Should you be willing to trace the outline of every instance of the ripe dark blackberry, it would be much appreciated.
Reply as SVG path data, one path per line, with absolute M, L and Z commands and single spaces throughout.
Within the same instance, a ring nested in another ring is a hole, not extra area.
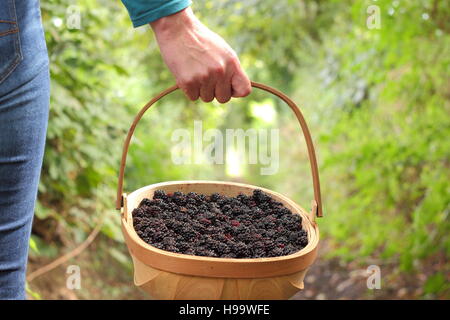
M 262 238 L 266 238 L 268 237 L 267 232 L 265 229 L 256 228 L 254 232 L 260 236 Z
M 237 234 L 237 239 L 243 242 L 248 243 L 256 240 L 255 235 L 249 232 L 242 232 L 244 233 Z
M 276 243 L 279 244 L 287 245 L 285 244 L 289 243 L 287 239 L 284 237 L 279 237 L 276 239 Z
M 190 197 L 186 199 L 186 205 L 196 206 L 197 200 L 196 202 L 195 198 Z
M 220 257 L 230 252 L 230 247 L 229 249 L 228 245 L 223 242 L 213 240 L 213 241 L 210 242 L 209 247 L 210 249 L 215 251 L 219 257 Z
M 222 197 L 221 195 L 217 193 L 213 193 L 210 197 L 210 200 L 214 202 L 215 202 L 219 201 Z
M 157 230 L 154 230 L 150 229 L 149 232 L 146 233 L 147 236 L 153 240 L 151 241 L 158 242 L 159 242 L 163 240 L 165 235 L 161 232 Z
M 302 230 L 298 233 L 302 234 L 300 236 L 295 243 L 301 247 L 306 247 L 306 246 L 308 243 L 308 239 L 307 234 L 305 230 Z
M 253 254 L 253 258 L 260 258 L 268 256 L 266 255 L 266 251 L 264 249 L 258 248 L 256 249 L 255 249 Z
M 263 203 L 271 200 L 271 198 L 266 194 L 260 190 L 258 189 L 259 190 L 254 190 L 253 195 L 253 199 L 258 203 Z
M 277 247 L 275 248 L 269 252 L 269 256 L 274 257 L 285 255 L 284 253 L 284 249 L 279 247 Z
M 270 251 L 276 247 L 276 243 L 273 240 L 269 239 L 267 240 L 265 240 L 264 243 L 266 251 Z
M 181 231 L 181 235 L 186 241 L 190 241 L 196 238 L 198 234 L 194 229 L 187 225 L 185 225 Z
M 167 198 L 166 193 L 162 190 L 157 190 L 154 192 L 153 199 L 159 199 L 166 200 Z
M 248 245 L 243 242 L 237 242 L 232 248 L 234 252 L 235 252 L 237 257 L 249 257 L 251 252 L 251 251 L 248 246 Z
M 172 226 L 172 230 L 176 232 L 177 233 L 181 233 L 185 226 L 185 223 L 184 223 L 180 221 L 175 220 Z
M 153 201 L 147 198 L 145 198 L 140 202 L 139 207 L 145 206 L 149 206 L 153 205 Z
M 236 217 L 244 214 L 244 211 L 242 207 L 237 207 L 235 206 L 231 211 L 231 215 L 234 217 Z
M 165 247 L 163 243 L 157 242 L 153 242 L 152 245 L 157 248 L 160 249 L 164 250 L 164 246 Z
M 221 232 L 223 231 L 218 227 L 216 227 L 212 225 L 208 226 L 207 226 L 205 233 L 208 235 L 212 235 L 211 236 Z
M 235 197 L 228 197 L 218 194 L 207 196 L 191 192 L 186 194 L 177 191 L 172 194 L 167 194 L 161 190 L 156 190 L 153 199 L 143 199 L 138 207 L 132 211 L 133 225 L 139 237 L 151 245 L 164 250 L 186 254 L 227 258 L 252 258 L 271 257 L 291 254 L 305 247 L 308 242 L 306 231 L 302 229 L 301 218 L 260 190 L 255 190 L 251 196 L 241 194 Z
M 170 245 L 166 245 L 164 248 L 164 250 L 176 253 L 179 253 L 180 251 L 177 247 Z
M 181 192 L 177 191 L 173 193 L 173 197 L 172 197 L 173 199 L 180 198 L 184 198 L 184 194 Z
M 181 253 L 185 253 L 191 246 L 191 244 L 189 242 L 185 241 L 177 241 L 176 246 Z
M 163 240 L 163 244 L 167 246 L 174 246 L 176 245 L 176 241 L 175 238 L 171 237 L 164 237 Z
M 196 255 L 203 256 L 216 257 L 218 256 L 214 251 L 209 249 L 205 247 L 197 247 L 195 250 Z
M 202 235 L 205 234 L 206 234 L 206 226 L 197 221 L 194 221 L 191 226 L 193 230 L 194 230 Z
M 202 203 L 203 204 L 198 205 L 198 210 L 202 213 L 208 212 L 209 210 L 208 206 L 207 205 Z
M 232 207 L 229 205 L 227 204 L 222 207 L 222 212 L 225 214 L 230 215 L 232 211 Z
M 208 211 L 204 213 L 204 217 L 209 220 L 212 221 L 214 221 L 215 220 L 217 215 L 214 213 L 210 211 Z
M 283 251 L 283 255 L 288 255 L 293 253 L 297 250 L 295 250 L 295 246 L 291 245 L 293 244 L 289 244 L 285 246 Z
M 237 198 L 242 204 L 246 204 L 251 198 L 252 197 L 243 194 L 239 194 L 237 197 Z

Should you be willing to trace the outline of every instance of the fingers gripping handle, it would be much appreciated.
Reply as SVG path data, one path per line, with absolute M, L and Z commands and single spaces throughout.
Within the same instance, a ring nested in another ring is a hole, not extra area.
M 314 192 L 314 199 L 312 203 L 312 214 L 321 217 L 323 216 L 322 207 L 319 176 L 316 156 L 311 136 L 305 120 L 299 108 L 291 99 L 281 92 L 273 88 L 263 84 L 252 82 L 252 87 L 254 87 L 268 92 L 276 96 L 285 102 L 291 109 L 294 113 L 299 123 L 303 133 L 307 147 L 311 168 Z M 154 104 L 162 98 L 167 95 L 178 89 L 178 86 L 174 85 L 158 94 L 145 105 L 135 117 L 126 137 L 123 149 L 119 173 L 116 204 L 116 209 L 120 210 L 123 205 L 123 188 L 124 174 L 128 150 L 131 139 L 138 123 L 146 111 Z

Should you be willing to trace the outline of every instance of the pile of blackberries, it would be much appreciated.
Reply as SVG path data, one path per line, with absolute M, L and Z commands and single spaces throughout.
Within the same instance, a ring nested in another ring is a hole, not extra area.
M 133 225 L 138 235 L 147 243 L 157 248 L 177 253 L 201 256 L 229 258 L 250 258 L 273 257 L 287 255 L 294 253 L 305 247 L 308 243 L 307 234 L 302 228 L 300 215 L 294 214 L 288 209 L 260 190 L 255 190 L 251 196 L 240 194 L 235 197 L 228 197 L 215 193 L 209 196 L 191 192 L 186 194 L 179 192 L 168 194 L 161 190 L 154 192 L 153 200 L 147 199 L 142 200 L 138 208 L 133 210 Z

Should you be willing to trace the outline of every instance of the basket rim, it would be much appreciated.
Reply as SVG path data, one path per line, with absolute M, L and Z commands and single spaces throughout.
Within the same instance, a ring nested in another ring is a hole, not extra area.
M 161 268 L 161 264 L 146 257 L 150 252 L 154 256 L 169 258 L 171 261 L 182 260 L 186 263 L 190 262 L 201 263 L 208 263 L 216 266 L 233 264 L 242 267 L 248 267 L 249 277 L 255 277 L 255 270 L 249 270 L 253 267 L 265 265 L 278 265 L 281 267 L 280 263 L 293 262 L 293 268 L 274 270 L 267 276 L 280 275 L 285 275 L 299 271 L 306 268 L 314 262 L 317 252 L 317 248 L 319 240 L 319 231 L 317 223 L 311 220 L 310 215 L 300 206 L 292 200 L 281 194 L 266 188 L 252 185 L 234 182 L 203 180 L 187 180 L 183 181 L 169 181 L 148 185 L 135 190 L 128 195 L 124 194 L 124 207 L 122 210 L 122 227 L 123 233 L 131 254 L 143 262 L 155 268 L 176 273 L 195 275 L 205 275 L 204 271 L 200 273 L 186 270 L 177 270 L 180 269 L 169 265 Z M 307 230 L 308 242 L 307 246 L 300 250 L 289 255 L 275 257 L 253 258 L 228 258 L 197 256 L 171 252 L 157 248 L 143 241 L 138 235 L 132 224 L 132 211 L 135 207 L 129 208 L 129 202 L 135 201 L 135 197 L 142 195 L 142 193 L 166 187 L 173 187 L 179 185 L 206 185 L 223 186 L 250 190 L 259 189 L 267 193 L 290 208 L 293 214 L 299 214 L 302 218 L 302 227 Z M 241 272 L 240 278 L 245 278 Z M 221 277 L 234 277 L 229 275 Z M 214 270 L 209 270 L 212 274 Z

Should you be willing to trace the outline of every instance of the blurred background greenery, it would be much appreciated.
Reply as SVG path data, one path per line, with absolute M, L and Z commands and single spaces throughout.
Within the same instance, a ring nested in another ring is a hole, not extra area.
M 450 298 L 450 224 L 449 220 L 450 200 L 450 2 L 434 0 L 380 0 L 376 1 L 274 0 L 194 0 L 193 9 L 203 22 L 227 40 L 237 52 L 251 79 L 279 88 L 299 103 L 310 127 L 318 155 L 324 204 L 324 218 L 319 221 L 323 239 L 319 258 L 306 280 L 306 291 L 295 298 L 418 298 Z M 138 110 L 155 94 L 175 82 L 159 55 L 157 45 L 148 27 L 133 29 L 121 1 L 97 0 L 45 0 L 41 4 L 51 65 L 52 87 L 50 120 L 45 158 L 31 243 L 30 272 L 69 251 L 83 241 L 103 216 L 104 222 L 100 236 L 80 255 L 58 268 L 29 283 L 30 298 L 75 299 L 146 298 L 132 283 L 132 266 L 120 231 L 119 214 L 113 209 L 121 149 L 127 129 Z M 136 132 L 128 159 L 125 189 L 129 191 L 148 184 L 169 180 L 206 179 L 240 181 L 265 187 L 287 195 L 308 209 L 313 194 L 306 149 L 298 125 L 289 108 L 267 94 L 255 91 L 248 97 L 225 104 L 189 102 L 178 92 L 166 98 L 146 114 Z M 280 169 L 275 176 L 260 176 L 258 165 L 229 164 L 221 165 L 175 165 L 171 160 L 171 133 L 178 128 L 193 128 L 193 120 L 203 120 L 203 128 L 280 128 Z M 81 265 L 82 290 L 65 290 L 65 267 L 69 264 Z M 367 290 L 365 269 L 372 264 L 380 266 L 382 274 L 382 290 Z M 366 24 L 370 4 L 380 7 L 381 29 L 369 29 Z M 67 28 L 68 8 L 73 5 L 81 12 L 81 29 Z

